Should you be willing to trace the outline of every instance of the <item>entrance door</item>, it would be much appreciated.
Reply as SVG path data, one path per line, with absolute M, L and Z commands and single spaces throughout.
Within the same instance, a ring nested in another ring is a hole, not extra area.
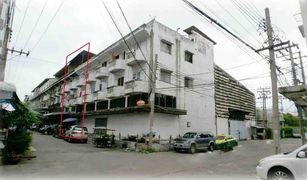
M 107 118 L 96 118 L 95 121 L 95 127 L 107 127 Z

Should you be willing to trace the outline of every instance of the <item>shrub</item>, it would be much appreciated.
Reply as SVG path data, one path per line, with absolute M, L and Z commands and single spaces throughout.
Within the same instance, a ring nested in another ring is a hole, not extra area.
M 20 158 L 19 156 L 23 154 L 29 149 L 31 142 L 32 139 L 30 133 L 26 132 L 27 131 L 20 130 L 14 129 L 16 130 L 10 130 L 9 133 L 5 148 L 3 152 L 4 153 L 4 157 L 3 160 L 5 164 L 15 164 L 19 162 Z
M 282 128 L 281 129 L 281 136 L 283 136 L 283 131 L 284 133 L 284 137 L 287 138 L 293 137 L 293 129 L 290 127 L 284 127 Z

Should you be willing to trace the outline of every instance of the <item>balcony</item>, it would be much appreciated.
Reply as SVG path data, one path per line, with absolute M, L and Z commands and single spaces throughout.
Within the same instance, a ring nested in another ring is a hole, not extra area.
M 133 81 L 126 82 L 125 85 L 125 94 L 129 94 L 142 93 L 148 93 L 148 81 L 143 81 L 135 80 L 131 80 Z
M 113 87 L 108 87 L 107 90 L 107 98 L 112 98 L 119 97 L 124 95 L 124 86 L 111 86 Z
M 107 91 L 99 91 L 95 93 L 94 92 L 93 100 L 95 101 L 106 100 L 107 98 Z
M 96 79 L 100 79 L 106 77 L 110 76 L 109 75 L 107 67 L 102 67 L 96 70 Z
M 86 93 L 87 95 L 92 94 L 91 86 L 89 85 L 87 85 L 86 88 Z M 83 89 L 83 91 L 84 91 L 84 90 Z
M 70 105 L 68 100 L 64 100 L 63 104 L 64 104 L 65 107 L 68 107 Z
M 80 77 L 77 84 L 77 87 L 80 87 L 85 86 L 85 77 Z
M 73 91 L 78 89 L 77 86 L 77 82 L 78 81 L 74 80 L 71 82 L 70 88 L 69 89 Z
M 79 97 L 76 99 L 76 104 L 80 105 L 83 104 L 83 96 Z
M 96 82 L 96 74 L 94 70 L 93 72 L 89 72 L 87 82 L 88 84 Z
M 112 60 L 109 64 L 109 71 L 112 73 L 114 73 L 118 71 L 125 70 L 125 60 L 123 59 L 115 59 L 117 60 Z
M 139 51 L 136 51 L 135 53 L 134 51 L 135 59 L 132 54 L 128 56 L 127 54 L 126 64 L 130 66 L 133 66 L 138 64 L 145 63 L 146 61 L 142 55 Z
M 70 99 L 69 102 L 69 106 L 74 106 L 76 104 L 77 100 L 75 99 Z
M 65 87 L 64 93 L 68 93 L 69 94 L 70 93 L 70 89 L 71 85 L 70 83 L 67 83 Z
M 45 102 L 49 100 L 50 100 L 50 96 L 51 95 L 48 94 L 44 95 L 42 101 Z
M 89 103 L 94 101 L 94 97 L 93 94 L 90 94 L 86 96 L 86 103 Z

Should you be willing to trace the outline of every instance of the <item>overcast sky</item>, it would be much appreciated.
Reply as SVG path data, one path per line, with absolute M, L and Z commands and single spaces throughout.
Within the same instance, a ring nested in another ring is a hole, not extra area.
M 17 0 L 14 18 L 12 38 L 8 48 L 23 49 L 30 52 L 29 57 L 12 55 L 9 53 L 5 81 L 14 83 L 17 87 L 17 93 L 22 100 L 28 94 L 43 80 L 54 75 L 64 64 L 65 56 L 69 53 L 87 42 L 91 43 L 92 52 L 98 53 L 112 43 L 118 40 L 120 36 L 102 4 L 101 0 L 46 0 Z M 257 95 L 257 88 L 264 87 L 270 87 L 269 69 L 268 62 L 237 41 L 230 38 L 221 30 L 194 12 L 180 0 L 118 0 L 122 7 L 130 24 L 134 28 L 155 18 L 159 22 L 175 30 L 179 28 L 179 32 L 192 25 L 199 27 L 204 33 L 218 43 L 215 47 L 215 62 L 248 88 Z M 300 16 L 299 0 L 212 0 L 189 0 L 247 42 L 256 48 L 261 48 L 266 38 L 264 32 L 258 30 L 259 19 L 264 18 L 264 7 L 270 8 L 271 17 L 277 34 L 283 40 L 289 40 L 299 44 L 303 55 L 307 55 L 306 42 L 302 37 L 297 27 Z M 121 30 L 125 34 L 130 32 L 118 8 L 115 0 L 105 0 Z M 285 86 L 292 83 L 290 68 L 290 63 L 282 59 L 277 59 L 277 63 L 285 74 L 281 78 L 279 86 Z M 283 109 L 290 112 L 295 112 L 295 107 L 285 100 Z M 261 108 L 261 101 L 257 100 L 257 106 Z M 268 100 L 269 108 L 272 100 Z

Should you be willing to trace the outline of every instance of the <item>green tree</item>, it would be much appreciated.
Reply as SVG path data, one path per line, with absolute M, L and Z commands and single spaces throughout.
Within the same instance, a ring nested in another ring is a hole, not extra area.
M 13 111 L 7 113 L 7 118 L 5 118 L 5 123 L 7 127 L 16 127 L 19 131 L 19 129 L 28 128 L 34 123 L 36 123 L 40 120 L 39 119 L 35 113 L 31 111 L 27 104 L 17 104 L 17 108 Z
M 9 164 L 15 164 L 19 162 L 21 158 L 21 155 L 25 153 L 25 152 L 29 147 L 31 143 L 32 137 L 31 139 L 31 135 L 28 131 L 27 133 L 27 128 L 38 121 L 38 119 L 37 115 L 29 109 L 27 105 L 20 103 L 16 103 L 15 106 L 16 104 L 15 110 L 10 112 L 7 112 L 4 119 L 6 127 L 11 128 L 13 128 L 9 130 L 7 141 L 4 149 L 2 153 L 4 158 L 2 159 L 4 163 Z
M 293 114 L 287 113 L 286 112 L 283 117 L 285 121 L 285 125 L 290 126 L 296 127 L 299 126 L 299 121 L 301 120 L 297 117 L 292 115 Z

